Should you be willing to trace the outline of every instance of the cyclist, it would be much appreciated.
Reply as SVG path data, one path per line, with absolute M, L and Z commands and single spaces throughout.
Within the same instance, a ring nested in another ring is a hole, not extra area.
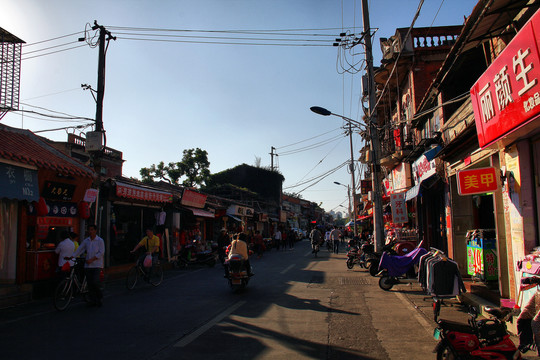
M 158 259 L 160 248 L 160 240 L 153 232 L 152 228 L 146 228 L 146 236 L 142 238 L 142 239 L 134 248 L 130 253 L 135 253 L 139 248 L 144 247 L 146 251 L 139 256 L 137 263 L 142 264 L 144 260 L 147 255 L 152 255 L 152 264 L 156 264 Z

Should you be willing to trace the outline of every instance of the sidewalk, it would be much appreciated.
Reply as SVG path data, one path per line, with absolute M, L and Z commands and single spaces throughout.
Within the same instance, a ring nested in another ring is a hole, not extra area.
M 469 305 L 475 306 L 479 312 L 479 319 L 487 317 L 484 310 L 486 306 L 495 307 L 499 306 L 492 303 L 476 295 L 469 293 L 463 293 L 459 298 L 445 299 L 441 308 L 440 314 L 439 318 L 449 320 L 460 322 L 466 325 L 469 318 L 468 311 Z M 403 295 L 420 314 L 435 328 L 433 309 L 432 306 L 433 302 L 432 297 L 426 295 L 418 284 L 413 284 L 412 286 L 402 285 L 395 287 L 391 290 L 398 292 Z M 515 332 L 515 316 L 512 322 L 508 322 L 507 325 L 508 330 L 511 334 L 511 338 L 516 345 L 520 343 Z M 535 351 L 530 351 L 522 355 L 523 359 L 539 359 Z

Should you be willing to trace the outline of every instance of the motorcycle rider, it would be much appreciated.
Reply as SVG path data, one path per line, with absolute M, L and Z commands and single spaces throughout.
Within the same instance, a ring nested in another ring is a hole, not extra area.
M 229 259 L 232 255 L 239 255 L 243 258 L 245 267 L 249 277 L 253 276 L 254 274 L 251 269 L 251 265 L 250 264 L 248 255 L 247 236 L 242 230 L 241 228 L 239 233 L 234 236 L 230 246 L 229 255 L 228 254 Z M 225 276 L 227 279 L 229 276 L 229 265 L 227 260 L 224 264 Z

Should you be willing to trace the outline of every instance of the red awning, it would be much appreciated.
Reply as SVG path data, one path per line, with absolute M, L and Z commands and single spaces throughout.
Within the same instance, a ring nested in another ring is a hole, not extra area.
M 361 216 L 356 219 L 358 220 L 364 220 L 370 218 L 372 218 L 372 215 L 364 215 L 366 216 Z
M 211 212 L 204 210 L 196 208 L 185 206 L 184 207 L 192 212 L 194 216 L 198 217 L 215 218 L 215 214 Z

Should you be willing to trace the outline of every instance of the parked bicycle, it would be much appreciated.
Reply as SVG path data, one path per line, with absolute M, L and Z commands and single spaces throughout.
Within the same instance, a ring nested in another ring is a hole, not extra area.
M 163 267 L 159 259 L 153 262 L 151 267 L 144 267 L 142 262 L 138 261 L 128 272 L 126 280 L 126 285 L 129 290 L 134 289 L 138 282 L 139 278 L 141 278 L 148 283 L 154 286 L 157 286 L 161 284 L 163 280 Z
M 66 310 L 74 296 L 82 296 L 85 302 L 90 302 L 90 297 L 86 277 L 84 273 L 84 269 L 85 257 L 73 258 L 74 264 L 72 267 L 70 261 L 66 262 L 62 268 L 62 271 L 68 273 L 67 277 L 59 282 L 55 290 L 54 295 L 54 307 L 59 311 Z

